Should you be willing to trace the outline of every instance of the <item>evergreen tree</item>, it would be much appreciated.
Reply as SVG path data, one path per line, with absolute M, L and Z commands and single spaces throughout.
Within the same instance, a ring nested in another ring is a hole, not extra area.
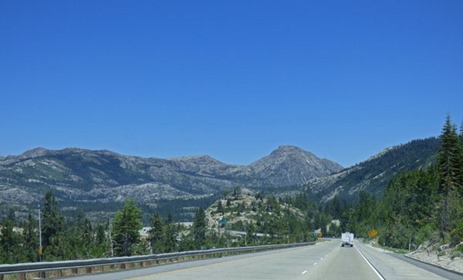
M 233 191 L 233 195 L 235 200 L 239 199 L 242 194 L 242 190 L 240 186 L 236 186 L 238 187 L 235 187 Z
M 151 228 L 148 232 L 148 241 L 149 241 L 152 253 L 160 253 L 164 251 L 163 241 L 164 239 L 164 226 L 161 218 L 159 214 L 158 213 L 154 213 L 151 218 Z
M 0 255 L 0 260 L 4 263 L 10 263 L 10 264 L 18 262 L 20 259 L 20 237 L 14 230 L 14 212 L 10 212 L 7 219 L 3 221 L 1 228 L 0 235 L 0 246 L 2 249 L 2 255 Z M 10 214 L 13 213 L 13 215 Z
M 142 218 L 141 209 L 137 207 L 134 199 L 127 199 L 123 208 L 117 212 L 114 220 L 112 226 L 113 230 L 112 237 L 115 243 L 114 250 L 117 256 L 130 256 L 132 252 L 131 250 L 133 245 L 139 242 L 140 238 L 140 234 L 139 232 L 142 228 L 142 224 L 140 220 Z
M 338 195 L 335 195 L 333 199 L 332 198 L 330 205 L 331 203 L 331 215 L 334 217 L 332 218 L 339 219 L 341 216 L 341 211 L 342 209 L 341 202 Z
M 425 237 L 429 235 L 434 227 L 434 215 L 435 207 L 437 202 L 436 171 L 434 167 L 430 167 L 426 171 L 420 170 L 402 173 L 396 176 L 389 184 L 385 191 L 382 203 L 378 205 L 381 214 L 375 218 L 382 226 L 380 237 L 383 243 L 393 247 L 402 248 L 408 247 L 408 243 L 412 239 L 418 242 L 423 242 Z
M 92 224 L 90 222 L 88 218 L 84 218 L 82 231 L 80 237 L 80 238 L 84 244 L 93 245 L 94 243 L 94 237 Z
M 67 228 L 67 240 L 70 246 L 70 249 L 77 258 L 87 258 L 92 257 L 92 252 L 96 250 L 94 234 L 92 225 L 89 220 L 85 215 L 85 213 L 81 210 L 77 211 L 77 212 L 74 220 L 68 221 L 69 225 Z
M 108 245 L 107 239 L 106 237 L 105 226 L 102 224 L 98 224 L 96 228 L 95 239 L 95 246 L 92 251 L 93 251 L 93 256 L 96 257 L 103 257 L 107 253 Z
M 223 203 L 222 205 L 222 200 L 219 200 L 217 206 L 217 212 L 223 214 L 224 212 Z
M 44 256 L 52 257 L 51 254 L 47 254 L 47 249 L 52 243 L 53 238 L 55 238 L 54 246 L 62 247 L 57 243 L 59 239 L 60 241 L 59 235 L 62 235 L 64 231 L 63 217 L 59 210 L 57 202 L 55 197 L 51 191 L 48 191 L 45 195 L 43 203 L 43 207 L 41 208 L 42 214 L 42 244 Z
M 37 222 L 33 218 L 31 214 L 29 214 L 27 219 L 22 225 L 23 230 L 22 235 L 24 255 L 24 261 L 29 262 L 33 262 L 38 260 L 38 249 L 39 245 L 37 227 Z
M 301 210 L 308 210 L 308 200 L 306 194 L 307 193 L 301 192 L 295 198 L 293 204 L 295 207 Z
M 177 250 L 177 232 L 175 224 L 173 223 L 173 219 L 171 213 L 169 213 L 165 222 L 164 231 L 164 252 L 173 252 Z
M 199 249 L 205 244 L 206 236 L 206 219 L 204 210 L 200 207 L 199 207 L 196 212 L 193 221 L 192 230 L 194 242 L 196 248 Z
M 457 209 L 459 192 L 461 190 L 462 174 L 462 159 L 461 142 L 457 134 L 455 125 L 451 123 L 450 117 L 447 117 L 441 136 L 441 147 L 438 154 L 438 187 L 440 198 L 440 202 L 438 216 L 439 221 L 440 237 L 444 240 L 446 235 L 452 226 L 452 221 L 455 217 Z

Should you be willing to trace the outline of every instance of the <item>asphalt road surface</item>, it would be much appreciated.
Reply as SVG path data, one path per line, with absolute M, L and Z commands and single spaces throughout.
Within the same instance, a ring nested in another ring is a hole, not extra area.
M 155 267 L 81 276 L 71 278 L 82 280 L 123 279 L 143 280 L 154 279 L 199 279 L 203 280 L 216 279 L 282 279 L 286 280 L 319 279 L 343 280 L 354 279 L 359 280 L 390 279 L 399 280 L 404 279 L 411 280 L 418 279 L 422 280 L 441 279 L 461 279 L 462 275 L 446 276 L 441 276 L 400 259 L 392 255 L 356 242 L 353 248 L 340 246 L 340 240 L 334 240 L 317 243 L 316 245 L 258 253 L 204 260 L 162 265 Z

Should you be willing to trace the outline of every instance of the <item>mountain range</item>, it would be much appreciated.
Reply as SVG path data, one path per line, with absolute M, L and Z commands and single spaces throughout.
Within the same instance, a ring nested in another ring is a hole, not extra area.
M 105 150 L 96 151 L 73 148 L 60 150 L 34 149 L 17 156 L 0 157 L 0 204 L 2 209 L 14 208 L 16 213 L 24 215 L 34 209 L 48 190 L 52 190 L 65 211 L 83 210 L 95 219 L 110 217 L 124 201 L 128 197 L 136 198 L 145 211 L 172 212 L 177 219 L 188 219 L 195 206 L 207 207 L 225 190 L 239 186 L 250 190 L 277 193 L 306 191 L 321 201 L 327 201 L 337 194 L 347 200 L 355 199 L 357 193 L 363 189 L 380 196 L 388 181 L 399 172 L 427 166 L 435 160 L 439 145 L 438 138 L 427 138 L 390 148 L 357 165 L 347 168 L 327 159 L 322 159 L 309 152 L 294 146 L 281 146 L 266 156 L 246 166 L 223 163 L 207 155 L 169 159 L 151 158 L 128 156 Z
M 277 189 L 292 186 L 299 186 L 314 178 L 339 172 L 343 167 L 336 163 L 325 159 L 320 159 L 311 153 L 293 146 L 281 146 L 269 155 L 247 166 L 225 164 L 209 156 L 200 156 L 165 159 L 127 156 L 104 150 L 96 151 L 72 148 L 60 150 L 50 150 L 39 148 L 28 151 L 18 156 L 10 156 L 0 159 L 0 205 L 15 208 L 17 212 L 26 212 L 40 201 L 47 190 L 52 190 L 62 205 L 69 210 L 81 209 L 101 214 L 112 211 L 115 205 L 122 202 L 128 197 L 133 197 L 146 208 L 164 208 L 175 205 L 185 207 L 189 204 L 194 206 L 201 202 L 208 203 L 226 189 L 231 189 L 237 186 L 256 189 Z

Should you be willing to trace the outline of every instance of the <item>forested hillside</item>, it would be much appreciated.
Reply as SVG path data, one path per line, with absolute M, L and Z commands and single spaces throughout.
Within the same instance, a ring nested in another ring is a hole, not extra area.
M 111 219 L 103 223 L 92 223 L 84 212 L 80 211 L 74 216 L 67 215 L 61 211 L 55 196 L 48 191 L 42 201 L 40 232 L 38 222 L 30 215 L 26 221 L 18 221 L 13 210 L 2 222 L 0 236 L 0 263 L 9 263 L 81 259 L 117 256 L 124 256 L 203 249 L 218 247 L 256 245 L 306 241 L 316 239 L 313 230 L 323 225 L 326 221 L 318 219 L 319 213 L 317 205 L 313 202 L 309 202 L 303 194 L 295 197 L 278 198 L 274 196 L 265 196 L 258 192 L 255 196 L 242 193 L 238 186 L 234 191 L 224 193 L 223 197 L 206 210 L 200 207 L 194 209 L 193 224 L 189 226 L 175 222 L 170 214 L 164 217 L 155 211 L 146 216 L 134 199 L 127 199 Z M 232 232 L 237 230 L 247 232 L 246 238 Z M 143 224 L 142 219 L 149 229 L 142 232 Z M 43 240 L 39 250 L 39 234 Z M 230 221 L 220 225 L 219 221 Z
M 458 134 L 456 126 L 447 118 L 440 137 L 414 141 L 402 146 L 394 147 L 358 165 L 329 177 L 345 184 L 351 180 L 371 182 L 378 178 L 385 180 L 391 176 L 382 196 L 361 188 L 351 188 L 350 195 L 357 199 L 345 200 L 338 193 L 321 203 L 312 192 L 292 190 L 291 195 L 271 194 L 239 187 L 225 188 L 218 194 L 218 200 L 212 196 L 197 203 L 195 208 L 184 204 L 181 209 L 189 209 L 193 223 L 190 228 L 175 222 L 172 213 L 179 210 L 175 204 L 163 208 L 164 212 L 153 210 L 131 197 L 118 202 L 111 212 L 103 212 L 106 216 L 98 221 L 92 220 L 84 204 L 74 203 L 73 211 L 69 211 L 69 206 L 63 207 L 51 189 L 40 200 L 42 221 L 40 231 L 37 223 L 36 210 L 30 212 L 25 219 L 19 218 L 14 207 L 10 207 L 7 217 L 2 220 L 0 235 L 0 262 L 9 263 L 44 260 L 59 260 L 167 252 L 224 246 L 238 246 L 310 240 L 316 238 L 315 232 L 329 236 L 338 235 L 343 231 L 350 231 L 361 237 L 387 246 L 399 248 L 416 247 L 422 244 L 433 247 L 446 244 L 457 253 L 463 254 L 463 201 L 463 126 Z M 203 166 L 194 172 L 203 176 L 222 165 L 217 162 L 211 165 L 209 158 L 195 158 L 193 163 L 188 159 L 176 160 L 176 170 L 188 170 L 192 167 Z M 52 171 L 64 167 L 45 161 L 29 161 L 30 155 L 23 155 L 23 158 L 3 159 L 14 167 L 19 161 L 22 172 L 26 173 L 28 167 L 44 164 Z M 86 157 L 90 166 L 98 167 L 105 164 L 118 166 L 128 173 L 130 162 L 122 166 L 106 157 Z M 246 239 L 229 234 L 233 230 L 247 232 Z M 391 166 L 392 173 L 383 173 L 378 174 L 384 166 Z M 147 236 L 141 237 L 142 225 L 149 226 Z M 39 232 L 43 238 L 42 250 L 38 250 Z M 286 149 L 275 154 L 281 159 L 281 155 L 294 150 Z M 254 166 L 266 166 L 267 158 Z M 113 178 L 127 180 L 120 175 L 113 174 Z M 81 162 L 75 161 L 74 166 L 81 166 Z M 340 219 L 340 225 L 331 221 Z M 50 177 L 43 176 L 42 181 Z
M 327 202 L 337 196 L 344 201 L 357 201 L 361 191 L 365 191 L 378 197 L 382 197 L 384 191 L 388 184 L 398 173 L 415 170 L 419 168 L 426 168 L 435 163 L 440 144 L 440 139 L 436 138 L 428 138 L 420 140 L 414 140 L 402 145 L 391 147 L 361 163 L 345 169 L 338 173 L 323 177 L 315 178 L 309 181 L 305 186 L 307 192 L 311 195 L 313 195 L 323 202 Z
M 359 203 L 354 207 L 347 206 L 341 212 L 341 225 L 343 230 L 350 230 L 363 237 L 376 237 L 380 244 L 392 247 L 405 249 L 410 246 L 412 250 L 423 244 L 433 249 L 442 244 L 447 244 L 457 252 L 463 252 L 463 248 L 460 244 L 463 240 L 463 126 L 458 135 L 456 126 L 447 118 L 440 137 L 441 144 L 439 150 L 436 164 L 413 171 L 404 171 L 390 181 L 382 199 L 378 199 L 370 193 L 364 192 L 360 194 Z

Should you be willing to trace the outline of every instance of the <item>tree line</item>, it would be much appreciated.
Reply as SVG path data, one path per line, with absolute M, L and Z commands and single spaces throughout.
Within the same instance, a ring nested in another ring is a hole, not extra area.
M 40 232 L 37 218 L 30 213 L 25 220 L 17 221 L 13 209 L 1 223 L 0 238 L 0 263 L 12 263 L 80 259 L 162 253 L 218 247 L 306 241 L 316 238 L 312 233 L 319 228 L 324 236 L 339 236 L 341 232 L 348 231 L 365 238 L 374 238 L 382 245 L 399 248 L 415 247 L 427 241 L 436 244 L 449 243 L 456 247 L 463 239 L 463 125 L 459 132 L 448 116 L 439 139 L 441 143 L 435 164 L 415 171 L 401 173 L 391 180 L 381 199 L 364 191 L 360 192 L 357 204 L 353 205 L 336 196 L 326 204 L 319 204 L 307 194 L 303 193 L 293 196 L 279 197 L 257 193 L 250 209 L 238 200 L 242 190 L 238 187 L 224 195 L 224 204 L 221 199 L 214 210 L 228 216 L 250 211 L 257 213 L 250 222 L 239 222 L 228 226 L 228 229 L 248 232 L 246 239 L 233 237 L 224 229 L 212 230 L 207 224 L 205 212 L 201 207 L 197 208 L 190 228 L 175 222 L 170 213 L 163 218 L 159 213 L 151 213 L 148 219 L 149 227 L 146 238 L 141 238 L 143 212 L 134 199 L 127 199 L 122 207 L 116 213 L 112 220 L 97 224 L 90 222 L 82 210 L 67 216 L 61 212 L 56 199 L 51 190 L 46 193 L 40 205 Z M 290 206 L 300 210 L 302 217 L 295 215 Z M 265 233 L 266 237 L 257 239 L 257 233 Z M 335 219 L 340 220 L 340 225 L 330 223 Z M 463 245 L 457 249 L 463 251 Z
M 263 196 L 260 192 L 256 194 L 257 202 L 252 207 L 259 217 L 255 223 L 239 223 L 216 229 L 207 224 L 205 210 L 201 207 L 196 208 L 191 227 L 175 222 L 169 213 L 164 219 L 159 213 L 152 213 L 149 218 L 146 236 L 142 236 L 144 214 L 134 199 L 127 199 L 121 209 L 117 211 L 112 220 L 105 223 L 94 224 L 88 219 L 82 210 L 71 216 L 64 216 L 52 191 L 47 191 L 40 206 L 40 226 L 36 216 L 30 214 L 25 221 L 16 221 L 13 209 L 1 224 L 0 239 L 0 263 L 12 263 L 82 259 L 163 253 L 220 247 L 235 246 L 257 245 L 301 241 L 306 241 L 312 238 L 308 233 L 312 230 L 314 213 L 318 211 L 314 203 L 309 203 L 304 194 L 294 197 L 278 198 L 271 195 Z M 251 211 L 240 204 L 236 207 L 231 207 L 225 203 L 216 210 L 227 212 L 231 215 L 241 215 L 245 211 Z M 303 219 L 297 217 L 288 209 L 288 205 L 293 205 L 305 213 Z M 242 230 L 248 233 L 247 238 L 241 238 L 231 235 L 228 230 Z M 238 199 L 240 190 L 238 186 L 227 201 Z M 266 237 L 257 239 L 257 233 L 265 233 Z M 280 206 L 286 204 L 286 209 Z
M 344 205 L 340 215 L 342 230 L 354 232 L 358 235 L 367 238 L 375 237 L 381 245 L 405 249 L 415 249 L 421 244 L 428 242 L 428 244 L 449 244 L 455 247 L 463 241 L 463 125 L 460 129 L 459 133 L 456 125 L 447 117 L 440 136 L 440 147 L 435 164 L 413 171 L 400 173 L 390 181 L 381 200 L 366 192 L 360 192 L 358 204 L 354 206 Z M 372 230 L 377 231 L 377 236 L 372 236 Z M 463 251 L 463 247 L 461 245 L 457 250 Z

